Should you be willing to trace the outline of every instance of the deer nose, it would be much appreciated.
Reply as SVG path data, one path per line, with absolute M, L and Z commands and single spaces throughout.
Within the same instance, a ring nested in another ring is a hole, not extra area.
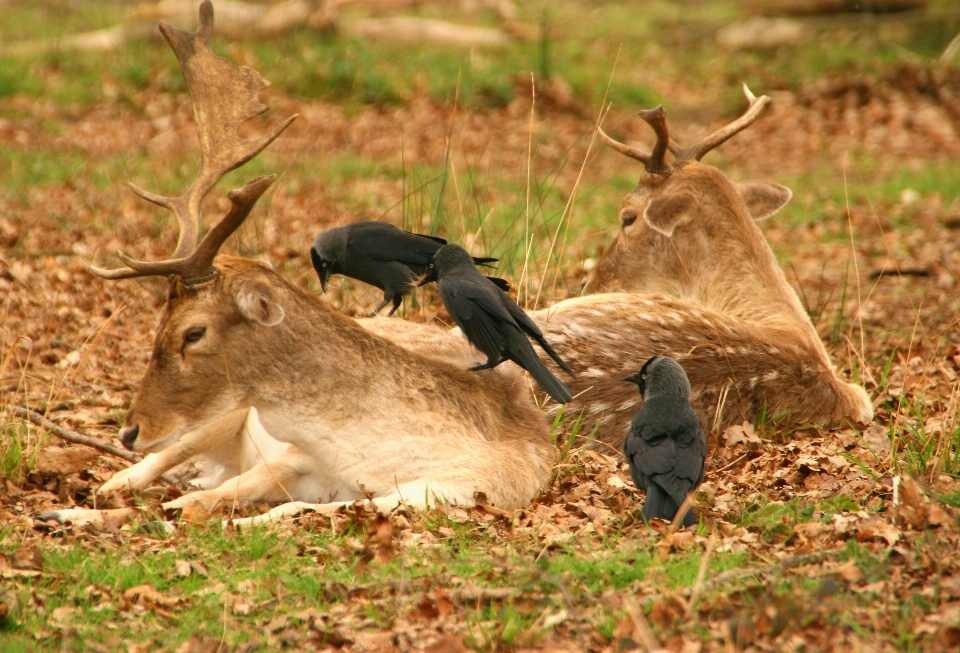
M 139 424 L 135 425 L 135 426 L 126 428 L 121 431 L 120 437 L 121 441 L 125 448 L 132 451 L 134 447 L 133 446 L 139 434 Z

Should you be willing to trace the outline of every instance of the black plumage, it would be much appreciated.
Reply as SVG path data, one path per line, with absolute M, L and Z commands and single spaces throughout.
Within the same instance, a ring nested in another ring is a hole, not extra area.
M 655 356 L 647 361 L 638 373 L 628 376 L 624 380 L 637 383 L 644 403 L 634 416 L 623 448 L 636 486 L 647 491 L 643 512 L 644 519 L 657 518 L 673 520 L 687 495 L 702 483 L 705 470 L 706 442 L 699 418 L 689 404 L 690 383 L 682 367 L 674 360 L 665 356 Z M 693 511 L 688 511 L 683 521 L 683 527 L 697 523 Z
M 416 280 L 426 273 L 433 256 L 446 242 L 443 238 L 414 234 L 400 229 L 388 223 L 372 221 L 363 221 L 322 231 L 316 238 L 311 248 L 311 258 L 324 292 L 330 275 L 339 274 L 359 280 L 384 290 L 384 300 L 371 314 L 376 315 L 389 303 L 394 303 L 388 315 L 392 315 L 400 305 L 403 297 L 416 287 Z M 497 262 L 497 258 L 474 258 L 476 265 Z M 491 276 L 491 281 L 506 289 L 510 289 L 506 281 Z
M 468 340 L 487 356 L 487 363 L 469 369 L 478 370 L 493 368 L 509 358 L 532 374 L 544 390 L 560 403 L 572 401 L 572 393 L 539 359 L 527 337 L 533 338 L 558 365 L 572 376 L 573 372 L 545 340 L 542 332 L 526 313 L 499 288 L 490 282 L 477 271 L 471 255 L 459 245 L 443 245 L 434 257 L 430 273 L 421 283 L 436 279 L 443 303 Z

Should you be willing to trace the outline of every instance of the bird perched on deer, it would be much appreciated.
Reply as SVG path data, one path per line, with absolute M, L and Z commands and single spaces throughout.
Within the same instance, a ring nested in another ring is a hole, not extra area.
M 322 231 L 316 238 L 311 248 L 311 258 L 324 292 L 330 275 L 339 274 L 365 282 L 384 291 L 384 300 L 370 315 L 377 315 L 389 302 L 394 303 L 387 316 L 392 315 L 401 304 L 402 298 L 415 288 L 415 281 L 425 273 L 433 256 L 447 241 L 442 238 L 411 233 L 388 223 L 373 221 L 362 221 Z M 497 262 L 496 258 L 483 257 L 472 259 L 477 265 Z M 489 277 L 492 281 L 505 290 L 509 290 L 509 284 L 503 279 Z
M 565 371 L 575 378 L 573 371 L 545 340 L 543 333 L 524 311 L 499 288 L 488 282 L 476 269 L 474 260 L 468 252 L 458 245 L 448 244 L 438 249 L 426 275 L 419 285 L 436 280 L 443 303 L 470 343 L 487 356 L 486 363 L 470 368 L 471 371 L 490 369 L 509 359 L 530 372 L 545 391 L 559 403 L 569 403 L 573 398 L 569 389 L 540 361 L 527 338 L 532 337 L 548 355 Z
M 703 482 L 707 447 L 700 420 L 689 404 L 690 385 L 686 373 L 676 361 L 666 356 L 655 356 L 646 362 L 638 373 L 628 376 L 623 380 L 636 383 L 643 398 L 643 404 L 634 416 L 624 444 L 624 449 L 635 485 L 646 490 L 646 498 L 642 513 L 645 519 L 660 518 L 673 521 L 686 496 Z M 694 525 L 696 519 L 690 510 L 683 518 L 682 526 Z

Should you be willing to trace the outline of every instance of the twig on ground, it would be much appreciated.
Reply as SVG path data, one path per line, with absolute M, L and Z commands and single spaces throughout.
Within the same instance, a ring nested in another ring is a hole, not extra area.
M 716 534 L 712 533 L 707 543 L 693 588 L 686 607 L 686 613 L 690 615 L 695 607 L 696 602 L 703 587 L 704 581 L 710 558 L 716 543 Z
M 47 419 L 40 414 L 31 410 L 17 406 L 7 406 L 3 408 L 14 414 L 27 419 L 37 425 L 47 429 L 56 436 L 69 442 L 85 445 L 134 463 L 139 462 L 141 458 L 139 455 L 129 452 L 97 439 L 66 429 Z
M 825 559 L 844 551 L 846 546 L 808 554 L 793 556 L 779 563 L 764 566 L 745 569 L 735 569 L 720 573 L 712 579 L 702 584 L 699 593 L 710 590 L 726 582 L 750 576 L 761 575 L 776 571 L 782 572 L 788 569 L 820 562 Z M 697 587 L 680 589 L 678 593 L 683 597 L 692 597 Z
M 640 639 L 643 646 L 648 653 L 659 650 L 661 648 L 659 643 L 652 632 L 643 611 L 635 600 L 628 600 L 625 606 L 628 615 L 633 623 L 634 628 L 634 632 Z

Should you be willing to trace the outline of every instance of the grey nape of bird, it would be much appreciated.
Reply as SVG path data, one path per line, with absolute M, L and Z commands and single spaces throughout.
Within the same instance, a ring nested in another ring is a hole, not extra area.
M 434 257 L 430 273 L 421 283 L 435 278 L 443 304 L 469 341 L 488 357 L 486 363 L 469 369 L 478 370 L 493 368 L 508 358 L 526 369 L 549 395 L 560 404 L 572 401 L 572 393 L 539 359 L 527 337 L 533 338 L 548 355 L 563 369 L 573 377 L 573 372 L 546 341 L 541 330 L 513 300 L 479 273 L 470 254 L 459 245 L 449 244 L 439 248 Z
M 646 362 L 638 373 L 628 376 L 624 380 L 638 384 L 644 403 L 634 416 L 624 444 L 624 450 L 635 485 L 646 491 L 643 513 L 645 519 L 656 517 L 672 521 L 687 495 L 703 482 L 707 446 L 699 418 L 689 404 L 690 384 L 685 372 L 677 362 L 666 356 L 654 356 Z M 689 511 L 683 519 L 683 527 L 697 523 L 693 512 Z
M 447 242 L 441 238 L 410 233 L 388 223 L 372 221 L 362 221 L 322 231 L 316 238 L 311 248 L 311 258 L 324 292 L 330 275 L 339 274 L 350 277 L 384 290 L 384 300 L 370 315 L 376 315 L 389 303 L 394 303 L 387 316 L 392 315 L 401 304 L 402 298 L 416 287 L 415 281 L 426 272 L 435 252 Z M 476 265 L 496 263 L 497 258 L 474 258 Z M 508 290 L 510 286 L 502 279 L 491 277 L 491 281 Z

